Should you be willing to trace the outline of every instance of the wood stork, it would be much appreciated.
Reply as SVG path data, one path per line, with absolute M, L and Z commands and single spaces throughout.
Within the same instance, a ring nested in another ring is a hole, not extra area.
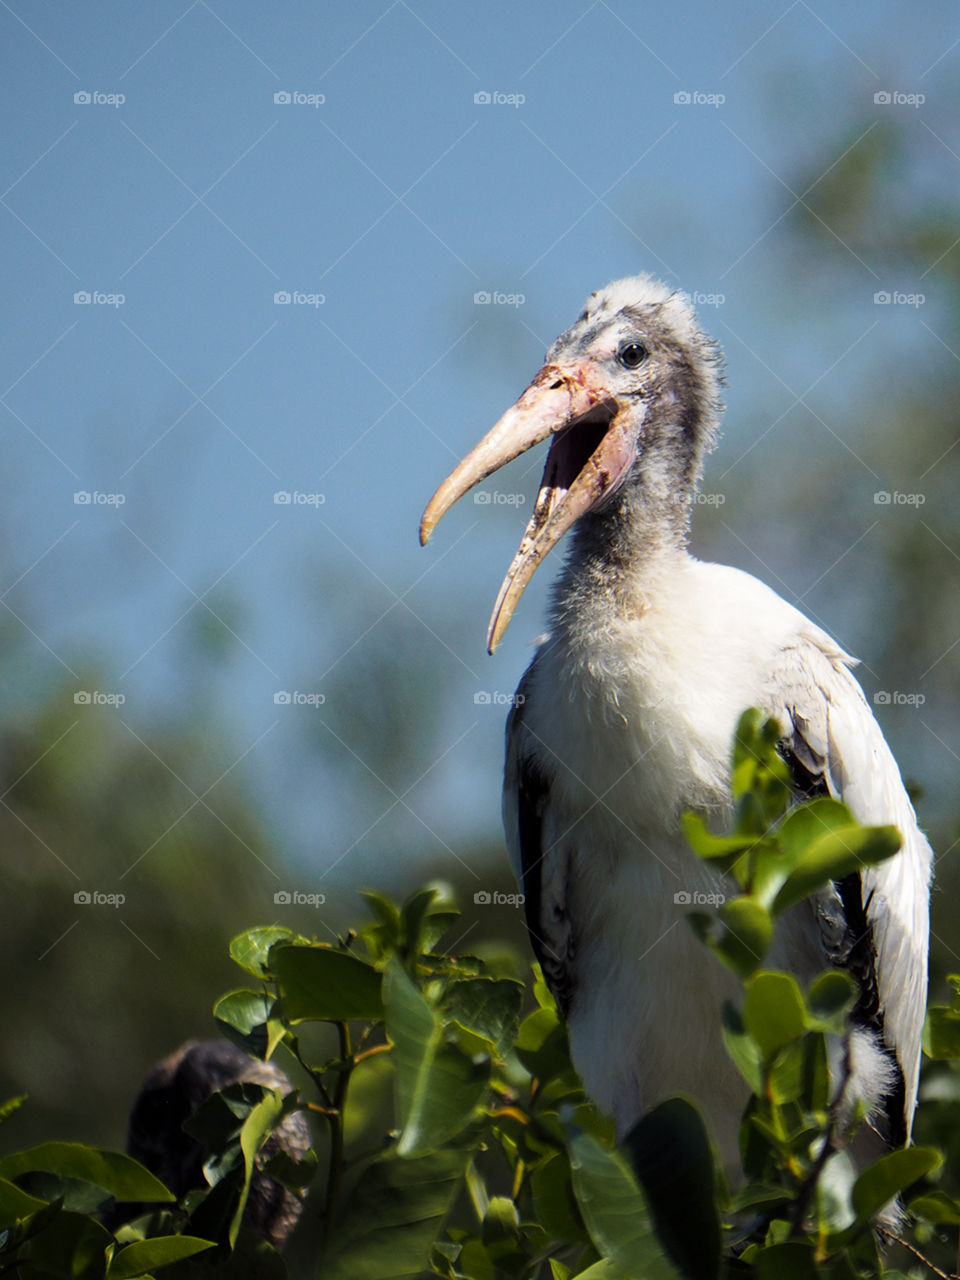
M 897 825 L 903 848 L 889 862 L 839 882 L 815 904 L 801 903 L 782 923 L 771 962 L 804 978 L 840 961 L 854 974 L 862 992 L 854 1012 L 847 1100 L 864 1100 L 873 1126 L 890 1145 L 908 1141 L 916 1099 L 927 980 L 928 902 L 932 856 L 885 740 L 850 669 L 856 661 L 799 611 L 745 571 L 695 560 L 686 547 L 704 456 L 715 443 L 722 406 L 720 349 L 701 331 L 688 297 L 642 274 L 612 283 L 591 296 L 576 323 L 555 341 L 532 384 L 436 492 L 422 517 L 421 542 L 458 498 L 504 464 L 549 437 L 551 441 L 536 506 L 496 601 L 487 641 L 492 654 L 529 579 L 549 550 L 572 526 L 572 543 L 552 595 L 549 629 L 522 680 L 508 722 L 503 811 L 508 847 L 523 889 L 531 942 L 568 1023 L 572 1054 L 588 1091 L 625 1135 L 645 1110 L 670 1094 L 689 1093 L 705 1105 L 723 1156 L 733 1167 L 745 1088 L 723 1049 L 717 1012 L 731 978 L 683 924 L 684 902 L 725 887 L 684 844 L 678 818 L 687 809 L 730 814 L 730 745 L 740 712 L 752 705 L 775 717 L 785 732 L 781 747 L 801 794 L 827 793 L 843 800 L 862 823 Z
M 180 1199 L 192 1190 L 208 1188 L 203 1166 L 209 1155 L 208 1148 L 183 1129 L 184 1123 L 214 1092 L 244 1081 L 288 1092 L 294 1087 L 285 1073 L 274 1063 L 253 1058 L 226 1040 L 189 1041 L 155 1065 L 141 1086 L 130 1115 L 126 1150 L 158 1176 Z M 243 1218 L 243 1225 L 281 1249 L 292 1233 L 303 1211 L 303 1199 L 263 1172 L 262 1166 L 275 1154 L 282 1153 L 294 1160 L 303 1159 L 312 1143 L 308 1121 L 302 1112 L 293 1112 L 282 1121 L 260 1151 Z

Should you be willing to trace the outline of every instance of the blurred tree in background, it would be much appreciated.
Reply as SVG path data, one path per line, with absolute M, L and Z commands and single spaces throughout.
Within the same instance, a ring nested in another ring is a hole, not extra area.
M 274 906 L 274 894 L 305 877 L 285 864 L 267 816 L 254 803 L 250 761 L 233 760 L 205 693 L 231 643 L 221 628 L 198 624 L 182 654 L 184 699 L 171 715 L 145 721 L 119 708 L 74 703 L 77 690 L 115 687 L 109 673 L 90 665 L 79 680 L 43 686 L 31 671 L 31 641 L 12 619 L 0 628 L 0 671 L 15 707 L 0 723 L 1 825 L 6 873 L 4 1024 L 19 1034 L 5 1036 L 0 1061 L 0 1092 L 31 1092 L 31 1104 L 10 1121 L 9 1141 L 22 1145 L 53 1135 L 121 1146 L 131 1096 L 148 1065 L 190 1036 L 211 1034 L 210 997 L 231 981 L 225 942 L 244 927 L 272 920 L 329 940 L 357 914 L 343 871 L 324 911 Z M 924 692 L 923 708 L 880 710 L 908 777 L 923 780 L 931 798 L 919 808 L 941 858 L 934 907 L 934 975 L 944 974 L 955 932 L 951 913 L 941 906 L 957 886 L 950 857 L 958 828 L 954 765 L 960 756 L 953 709 L 960 681 L 960 513 L 956 503 L 960 361 L 946 346 L 960 316 L 960 216 L 953 204 L 911 186 L 910 155 L 897 124 L 862 125 L 825 149 L 841 160 L 790 177 L 798 192 L 814 185 L 789 217 L 785 252 L 792 253 L 798 331 L 817 312 L 819 273 L 849 273 L 851 292 L 863 293 L 866 276 L 853 255 L 884 266 L 876 290 L 923 278 L 931 305 L 904 334 L 903 356 L 879 369 L 847 420 L 831 422 L 833 430 L 870 465 L 841 448 L 824 461 L 799 431 L 784 443 L 789 482 L 773 482 L 748 460 L 724 481 L 730 505 L 697 512 L 697 551 L 724 559 L 728 524 L 748 538 L 737 517 L 737 492 L 754 491 L 753 518 L 768 543 L 789 539 L 791 556 L 828 567 L 859 539 L 874 491 L 910 488 L 926 495 L 924 504 L 885 513 L 870 539 L 870 573 L 856 586 L 857 606 L 871 611 L 870 669 L 860 671 L 869 696 L 882 687 Z M 470 906 L 477 889 L 510 889 L 511 877 L 500 845 L 448 850 L 440 834 L 423 829 L 425 856 L 409 866 L 394 852 L 396 823 L 411 819 L 401 800 L 429 763 L 452 684 L 444 682 L 401 605 L 357 590 L 344 573 L 325 565 L 321 606 L 325 627 L 357 639 L 340 660 L 317 663 L 327 701 L 301 735 L 302 753 L 289 760 L 287 785 L 320 790 L 344 828 L 365 833 L 382 852 L 376 880 L 398 894 L 440 871 L 469 907 L 450 947 L 496 935 L 524 947 L 518 912 Z M 76 892 L 125 893 L 123 907 L 74 901 Z M 757 404 L 755 435 L 770 426 Z M 761 565 L 747 565 L 780 589 Z

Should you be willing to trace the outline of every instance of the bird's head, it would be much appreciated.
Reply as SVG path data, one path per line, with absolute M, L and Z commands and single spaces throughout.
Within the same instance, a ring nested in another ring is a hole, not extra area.
M 715 344 L 701 332 L 689 299 L 651 277 L 641 275 L 614 282 L 591 296 L 578 320 L 547 350 L 546 363 L 522 395 L 437 490 L 424 512 L 419 535 L 423 545 L 451 506 L 486 477 L 548 437 L 552 438 L 534 511 L 499 593 L 487 635 L 488 652 L 494 652 L 522 593 L 542 559 L 574 523 L 589 515 L 594 520 L 621 522 L 636 506 L 660 513 L 657 518 L 685 526 L 704 455 L 715 439 L 720 411 L 721 360 Z

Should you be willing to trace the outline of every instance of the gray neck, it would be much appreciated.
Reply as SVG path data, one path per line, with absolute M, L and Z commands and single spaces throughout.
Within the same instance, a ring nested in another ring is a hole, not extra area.
M 650 439 L 641 445 L 643 451 L 621 490 L 601 509 L 583 516 L 573 529 L 567 558 L 553 593 L 551 620 L 553 628 L 602 626 L 604 616 L 627 614 L 642 610 L 645 598 L 656 592 L 656 584 L 678 559 L 686 557 L 692 507 L 699 483 L 700 458 L 683 423 L 662 421 L 651 422 Z

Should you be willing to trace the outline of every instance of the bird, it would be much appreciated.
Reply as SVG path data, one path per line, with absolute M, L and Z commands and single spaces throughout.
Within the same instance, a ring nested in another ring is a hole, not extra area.
M 844 1106 L 868 1112 L 869 1139 L 880 1151 L 909 1141 L 916 1102 L 926 996 L 932 854 L 887 743 L 852 669 L 857 661 L 803 613 L 747 571 L 697 560 L 687 545 L 705 458 L 718 441 L 724 382 L 722 350 L 702 329 L 688 295 L 644 273 L 594 291 L 575 323 L 555 340 L 531 385 L 436 490 L 421 519 L 421 544 L 452 505 L 493 472 L 545 440 L 551 441 L 534 509 L 495 602 L 486 644 L 492 655 L 533 572 L 569 530 L 567 553 L 550 598 L 548 626 L 512 700 L 508 721 L 502 812 L 508 850 L 522 890 L 530 943 L 567 1024 L 572 1057 L 589 1095 L 612 1119 L 622 1141 L 646 1111 L 667 1097 L 686 1093 L 701 1103 L 727 1168 L 738 1168 L 738 1129 L 749 1091 L 722 1046 L 719 1007 L 742 988 L 681 922 L 689 901 L 720 901 L 731 886 L 690 850 L 680 830 L 684 811 L 698 810 L 720 825 L 732 815 L 730 747 L 741 712 L 753 706 L 777 722 L 797 801 L 827 794 L 845 803 L 860 823 L 896 825 L 902 846 L 892 859 L 836 881 L 816 899 L 790 908 L 777 931 L 768 962 L 808 981 L 828 967 L 846 966 L 859 992 L 850 1020 Z M 839 1080 L 842 1048 L 833 1043 L 831 1067 Z
M 226 1040 L 190 1040 L 156 1064 L 144 1080 L 129 1116 L 127 1151 L 169 1187 L 180 1201 L 190 1190 L 206 1190 L 209 1184 L 203 1170 L 209 1151 L 183 1128 L 184 1122 L 214 1093 L 238 1082 L 250 1082 L 288 1093 L 293 1087 L 287 1075 L 273 1063 L 257 1060 Z M 262 1165 L 278 1152 L 300 1161 L 312 1146 L 309 1125 L 303 1112 L 292 1112 L 274 1131 L 257 1157 L 257 1163 L 243 1217 L 243 1225 L 279 1249 L 289 1240 L 303 1209 L 302 1199 L 262 1171 Z

